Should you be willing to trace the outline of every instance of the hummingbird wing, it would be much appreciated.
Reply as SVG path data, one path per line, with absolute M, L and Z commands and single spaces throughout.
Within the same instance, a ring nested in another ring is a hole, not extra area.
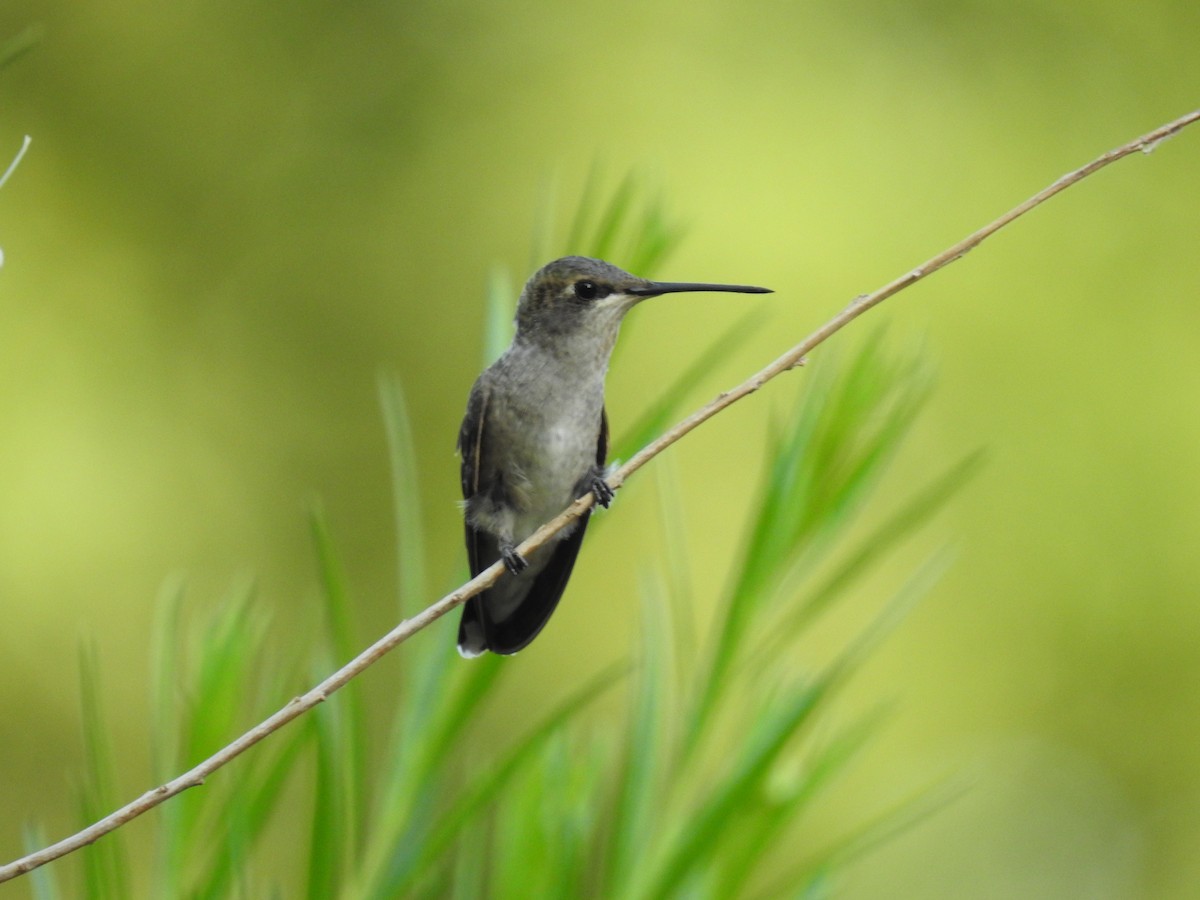
M 462 496 L 466 502 L 479 493 L 481 487 L 480 468 L 484 456 L 483 447 L 484 428 L 490 393 L 481 378 L 471 391 L 466 412 L 460 428 L 457 444 L 461 459 L 460 476 Z M 498 555 L 489 562 L 481 564 L 481 548 L 478 541 L 479 531 L 466 525 L 466 540 L 470 569 L 473 577 L 493 562 Z
M 552 614 L 566 587 L 587 527 L 590 510 L 570 534 L 553 545 L 551 555 L 536 570 L 509 579 L 528 579 L 518 603 L 501 620 L 493 617 L 489 597 L 495 589 L 490 589 L 468 600 L 463 609 L 458 638 L 459 651 L 465 656 L 475 656 L 486 650 L 500 654 L 512 654 L 526 647 L 540 632 Z M 482 486 L 479 471 L 479 460 L 485 456 L 483 418 L 486 414 L 487 390 L 473 392 L 459 440 L 463 458 L 462 479 L 464 498 L 474 496 Z M 473 576 L 500 559 L 499 545 L 496 537 L 467 523 L 465 527 L 469 562 Z M 608 428 L 606 413 L 602 409 L 597 438 L 596 467 L 602 469 L 607 456 Z
M 462 496 L 465 502 L 479 492 L 483 437 L 489 394 L 481 378 L 472 389 L 468 402 L 467 410 L 461 425 L 457 443 L 461 459 L 460 476 Z M 466 657 L 475 657 L 488 648 L 481 614 L 482 594 L 469 599 L 463 607 L 457 643 L 459 652 Z M 465 537 L 470 571 L 472 578 L 500 558 L 496 540 L 488 541 L 486 533 L 465 523 Z

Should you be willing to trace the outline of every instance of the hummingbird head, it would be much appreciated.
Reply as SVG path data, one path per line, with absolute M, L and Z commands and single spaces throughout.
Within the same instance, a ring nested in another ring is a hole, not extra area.
M 638 277 L 604 261 L 580 256 L 569 256 L 549 263 L 536 272 L 526 284 L 520 298 L 516 318 L 518 335 L 527 338 L 543 335 L 551 340 L 561 340 L 569 336 L 594 334 L 599 339 L 614 343 L 622 317 L 635 305 L 645 299 L 667 293 L 709 291 L 751 293 L 770 293 L 770 289 L 754 286 L 680 282 L 657 282 Z

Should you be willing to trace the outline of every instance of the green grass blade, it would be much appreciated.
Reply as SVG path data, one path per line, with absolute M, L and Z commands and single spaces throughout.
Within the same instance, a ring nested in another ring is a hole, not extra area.
M 0 43 L 0 70 L 14 62 L 42 41 L 45 30 L 41 24 L 35 24 L 26 27 L 16 34 Z
M 184 581 L 177 577 L 165 582 L 159 593 L 155 607 L 155 625 L 151 648 L 152 757 L 154 779 L 164 782 L 179 773 L 181 759 L 177 715 L 181 665 L 179 657 L 180 616 L 185 593 Z
M 717 892 L 719 896 L 734 896 L 748 882 L 753 871 L 777 844 L 787 826 L 808 809 L 823 788 L 845 771 L 858 753 L 878 731 L 882 717 L 881 711 L 874 711 L 841 730 L 830 742 L 806 759 L 799 777 L 782 791 L 763 791 L 758 816 L 737 831 L 737 847 L 722 860 L 721 880 Z
M 371 892 L 370 896 L 387 897 L 402 895 L 413 885 L 419 883 L 427 876 L 429 868 L 441 859 L 453 841 L 473 819 L 486 812 L 489 803 L 494 800 L 516 774 L 536 756 L 538 749 L 559 729 L 615 683 L 624 669 L 611 669 L 590 680 L 572 694 L 490 766 L 487 772 L 474 780 L 473 784 L 458 796 L 447 810 L 441 814 L 419 856 L 409 860 L 396 857 L 397 864 Z
M 305 724 L 314 740 L 316 755 L 313 810 L 309 844 L 307 894 L 312 899 L 334 897 L 361 850 L 361 841 L 369 802 L 365 758 L 368 736 L 361 681 L 354 681 L 314 712 Z M 313 669 L 309 681 L 317 681 L 334 666 L 351 658 L 357 651 L 352 605 L 346 586 L 346 577 L 320 506 L 314 506 L 310 519 L 322 592 L 326 642 L 333 654 Z
M 511 342 L 514 331 L 514 319 L 518 293 L 515 289 L 508 271 L 501 266 L 494 266 L 490 272 L 486 295 L 486 312 L 483 347 L 483 368 L 489 366 L 499 358 Z
M 212 754 L 233 735 L 239 733 L 263 706 L 277 707 L 283 702 L 285 673 L 260 665 L 269 620 L 252 604 L 253 588 L 248 584 L 232 593 L 229 599 L 205 619 L 187 628 L 192 637 L 183 694 L 187 700 L 181 718 L 183 763 L 190 766 Z M 175 799 L 177 817 L 171 835 L 175 843 L 166 854 L 185 895 L 198 897 L 223 896 L 243 876 L 253 846 L 277 802 L 294 756 L 308 734 L 299 729 L 278 736 L 272 744 L 238 762 L 238 782 L 220 782 L 212 790 Z M 223 840 L 214 844 L 212 835 L 220 834 Z M 293 685 L 298 679 L 293 676 L 285 680 Z
M 776 702 L 774 711 L 764 709 L 730 771 L 715 784 L 711 792 L 696 809 L 686 816 L 686 823 L 681 834 L 668 851 L 664 862 L 658 865 L 648 888 L 634 892 L 639 896 L 662 898 L 676 896 L 689 873 L 697 863 L 708 858 L 731 818 L 742 804 L 748 802 L 760 788 L 771 767 L 797 732 L 812 716 L 832 685 L 835 671 L 812 684 L 800 687 Z
M 550 873 L 557 861 L 552 859 L 554 848 L 543 845 L 540 853 L 531 853 L 531 845 L 539 843 L 543 837 L 541 817 L 545 790 L 541 777 L 542 768 L 531 760 L 515 775 L 511 784 L 491 805 L 493 824 L 492 872 L 489 882 L 489 894 L 501 900 L 520 900 L 527 897 L 546 897 L 552 883 Z
M 310 714 L 310 723 L 304 723 L 315 733 L 316 761 L 313 807 L 308 859 L 307 896 L 312 900 L 321 900 L 336 896 L 338 887 L 343 883 L 351 860 L 356 823 L 350 804 L 354 802 L 346 787 L 347 775 L 344 757 L 357 749 L 346 745 L 347 728 L 341 720 L 345 715 L 344 711 L 328 703 Z
M 597 832 L 596 811 L 602 803 L 608 787 L 608 776 L 614 766 L 615 748 L 611 741 L 582 739 L 577 729 L 566 731 L 565 740 L 552 748 L 561 776 L 549 771 L 542 783 L 559 802 L 552 818 L 543 820 L 547 828 L 558 837 L 557 855 L 559 872 L 552 886 L 550 897 L 569 900 L 589 893 L 588 887 L 597 877 L 597 867 L 595 839 Z
M 164 783 L 178 774 L 182 768 L 180 694 L 183 666 L 180 656 L 181 615 L 186 586 L 181 578 L 167 579 L 160 591 L 155 606 L 155 624 L 151 646 L 151 749 L 154 781 Z M 181 803 L 167 803 L 159 811 L 159 826 L 155 848 L 154 879 L 156 890 L 164 896 L 179 896 L 181 868 L 176 862 L 184 841 L 181 825 Z
M 890 362 L 884 354 L 879 336 L 866 342 L 847 366 L 828 358 L 805 391 L 793 423 L 777 440 L 768 477 L 760 494 L 759 509 L 736 579 L 725 603 L 708 669 L 703 675 L 690 729 L 694 735 L 712 711 L 720 683 L 736 657 L 751 622 L 778 592 L 774 590 L 797 559 L 826 550 L 845 527 L 897 449 L 929 392 L 929 381 L 916 361 Z
M 400 379 L 394 375 L 386 374 L 380 377 L 379 392 L 389 450 L 397 546 L 398 582 L 401 615 L 406 617 L 415 614 L 427 600 L 427 584 L 425 574 L 425 552 L 420 510 L 419 475 L 410 420 Z
M 555 242 L 557 198 L 557 187 L 556 180 L 548 177 L 541 180 L 538 187 L 534 221 L 531 234 L 530 247 L 530 257 L 526 267 L 528 271 L 533 272 L 549 260 Z
M 366 855 L 362 879 L 364 884 L 382 883 L 387 869 L 405 868 L 394 860 L 399 847 L 413 860 L 421 855 L 429 835 L 428 822 L 415 815 L 433 789 L 442 789 L 449 766 L 447 761 L 462 733 L 495 688 L 505 660 L 490 654 L 459 668 L 451 677 L 439 675 L 457 656 L 448 643 L 439 647 L 441 655 L 424 668 L 404 710 L 397 714 L 387 757 L 389 762 Z M 362 888 L 360 896 L 370 893 Z
M 184 764 L 194 765 L 219 749 L 234 731 L 243 705 L 253 683 L 249 670 L 266 629 L 265 622 L 250 615 L 255 588 L 248 582 L 233 592 L 198 634 L 198 645 L 193 648 L 198 659 L 191 685 L 183 742 Z
M 418 487 L 419 478 L 410 420 L 406 408 L 402 386 L 398 378 L 392 377 L 382 381 L 382 396 L 392 458 L 392 474 L 397 522 L 397 555 L 401 572 L 402 614 L 413 615 L 424 601 L 427 588 L 423 562 L 424 546 Z M 455 657 L 443 635 L 443 629 L 435 626 L 425 642 L 406 649 L 404 656 L 407 691 L 403 701 L 403 714 L 397 720 L 400 740 L 410 749 L 414 735 L 427 735 L 429 718 L 438 710 L 445 708 L 444 693 L 449 682 L 447 675 L 449 665 Z
M 80 646 L 80 678 L 85 764 L 84 780 L 80 792 L 80 817 L 83 825 L 89 825 L 103 817 L 117 806 L 114 759 L 103 709 L 99 670 L 94 646 L 85 640 Z M 84 854 L 86 896 L 96 899 L 128 897 L 128 859 L 124 835 L 116 832 L 93 844 Z
M 593 162 L 586 177 L 580 199 L 576 207 L 564 244 L 563 255 L 585 255 L 593 243 L 587 236 L 590 221 L 595 217 L 601 180 L 599 163 Z
M 789 867 L 768 882 L 768 886 L 754 894 L 755 900 L 772 900 L 800 889 L 814 892 L 827 886 L 837 872 L 893 838 L 917 826 L 962 797 L 968 790 L 967 785 L 948 783 L 932 789 L 926 789 L 886 810 L 798 865 Z
M 493 896 L 523 900 L 527 897 L 570 900 L 593 893 L 584 886 L 588 875 L 587 854 L 594 850 L 594 814 L 602 773 L 610 768 L 609 743 L 588 740 L 560 729 L 540 747 L 535 763 L 525 767 L 494 804 L 495 856 L 497 863 L 490 888 Z
M 482 818 L 466 827 L 461 839 L 457 843 L 453 871 L 451 900 L 475 900 L 488 896 L 489 860 L 490 841 L 488 823 Z
M 681 686 L 693 680 L 696 668 L 698 640 L 694 621 L 696 596 L 690 576 L 692 558 L 687 539 L 688 519 L 683 502 L 678 470 L 673 457 L 665 457 L 656 468 L 656 482 L 659 498 L 660 530 L 663 538 L 665 591 L 669 606 L 666 622 L 672 641 L 669 649 L 673 663 L 671 682 L 675 693 L 671 703 L 680 704 L 684 701 Z
M 340 815 L 334 817 L 340 834 L 327 840 L 319 833 L 314 833 L 314 841 L 320 841 L 321 853 L 339 850 L 347 854 L 334 868 L 347 866 L 351 858 L 361 852 L 362 834 L 369 802 L 366 774 L 366 751 L 368 744 L 368 730 L 361 681 L 356 679 L 323 706 L 330 711 L 321 718 L 316 733 L 319 771 L 322 750 L 337 755 L 326 760 L 332 767 L 324 771 L 332 780 L 338 794 Z M 315 679 L 353 657 L 358 649 L 351 601 L 348 595 L 344 570 L 336 551 L 322 510 L 315 506 L 311 514 L 311 527 L 318 561 L 328 643 L 334 657 L 315 674 Z M 319 829 L 324 823 L 315 823 Z
M 771 629 L 783 634 L 795 634 L 834 604 L 852 584 L 900 543 L 932 518 L 981 468 L 984 454 L 976 453 L 963 459 L 910 499 L 859 543 L 857 548 L 818 585 L 802 603 L 793 604 L 778 624 Z
M 835 689 L 841 686 L 927 590 L 935 567 L 931 563 L 899 591 L 871 625 L 828 666 L 815 682 L 797 688 L 763 706 L 754 719 L 753 729 L 725 777 L 719 779 L 707 797 L 687 815 L 687 824 L 656 871 L 649 887 L 635 892 L 639 896 L 663 898 L 676 895 L 697 861 L 709 859 L 721 850 L 720 843 L 730 821 L 738 811 L 754 805 L 772 768 L 782 753 Z
M 183 859 L 194 886 L 186 893 L 203 899 L 227 897 L 249 878 L 254 848 L 279 804 L 294 763 L 313 736 L 310 726 L 285 729 L 264 746 L 236 762 L 230 779 L 221 781 L 206 795 L 198 795 L 198 808 L 189 825 Z M 269 619 L 253 602 L 253 595 L 247 587 L 233 595 L 233 602 L 214 612 L 202 627 L 194 679 L 190 685 L 192 696 L 204 697 L 204 702 L 189 709 L 185 729 L 223 745 L 229 738 L 263 716 L 263 710 L 279 708 L 289 693 L 286 688 L 308 680 L 280 665 L 264 665 Z M 217 748 L 196 747 L 205 757 Z M 224 839 L 214 845 L 213 834 Z
M 652 277 L 663 261 L 680 243 L 681 230 L 672 223 L 665 212 L 665 204 L 660 195 L 648 196 L 644 177 L 632 171 L 627 173 L 607 197 L 602 199 L 602 177 L 594 164 L 585 182 L 582 194 L 563 245 L 561 255 L 575 254 L 608 260 L 644 277 Z
M 236 892 L 231 887 L 248 876 L 254 848 L 274 813 L 278 810 L 288 778 L 294 770 L 301 753 L 312 740 L 312 728 L 305 723 L 274 735 L 269 749 L 265 747 L 259 755 L 246 761 L 246 771 L 242 772 L 238 784 L 222 788 L 225 794 L 221 801 L 212 803 L 209 808 L 217 814 L 216 832 L 224 837 L 223 845 L 209 856 L 200 887 L 190 894 L 195 897 L 218 900 Z M 197 847 L 195 856 L 202 855 Z
M 636 233 L 632 239 L 627 262 L 630 271 L 645 277 L 653 277 L 668 256 L 680 243 L 683 231 L 666 216 L 666 206 L 661 196 L 655 196 L 647 201 L 643 208 L 641 218 L 636 227 Z
M 594 232 L 589 238 L 588 243 L 590 249 L 587 255 L 602 259 L 612 259 L 618 236 L 631 214 L 637 191 L 637 181 L 632 172 L 624 177 L 614 191 L 601 215 Z
M 63 895 L 59 887 L 54 868 L 50 866 L 41 866 L 25 876 L 29 882 L 32 900 L 61 900 Z M 47 846 L 46 836 L 42 828 L 35 824 L 26 824 L 23 829 L 23 849 L 26 854 L 31 854 Z
M 670 657 L 673 643 L 668 603 L 662 586 L 648 579 L 642 590 L 640 648 L 633 680 L 633 695 L 622 753 L 614 781 L 616 795 L 608 821 L 604 823 L 609 850 L 603 877 L 605 894 L 618 895 L 632 882 L 633 872 L 645 847 L 652 842 L 651 825 L 654 810 L 660 806 L 665 786 L 664 771 L 672 743 L 671 724 L 675 707 L 674 693 L 671 688 L 673 661 Z
M 465 664 L 470 668 L 465 674 L 457 673 L 454 679 L 444 677 L 443 672 L 447 667 L 460 664 L 456 651 L 445 644 L 439 661 L 443 664 L 432 671 L 421 692 L 425 714 L 415 721 L 408 734 L 418 733 L 417 727 L 430 736 L 424 745 L 425 753 L 419 764 L 413 767 L 417 780 L 425 780 L 450 753 L 497 685 L 504 666 L 504 660 L 493 655 Z
M 753 612 L 755 599 L 764 596 L 789 545 L 799 539 L 800 531 L 795 522 L 807 505 L 812 479 L 807 470 L 806 450 L 814 444 L 818 425 L 832 399 L 833 366 L 829 366 L 815 376 L 803 395 L 801 404 L 788 432 L 779 437 L 770 455 L 770 467 L 758 499 L 756 516 L 734 586 L 729 593 L 718 625 L 716 642 L 708 672 L 704 674 L 704 689 L 694 716 L 693 730 L 698 729 L 710 711 L 717 685 L 736 654 L 746 622 Z
M 325 512 L 320 503 L 312 503 L 309 515 L 311 536 L 316 556 L 326 632 L 328 645 L 336 659 L 344 661 L 353 657 L 359 649 L 355 632 L 352 603 L 349 597 L 345 572 L 333 542 Z M 355 687 L 357 683 L 352 683 L 338 695 L 345 698 L 347 690 Z M 353 690 L 350 694 L 357 697 L 359 692 Z

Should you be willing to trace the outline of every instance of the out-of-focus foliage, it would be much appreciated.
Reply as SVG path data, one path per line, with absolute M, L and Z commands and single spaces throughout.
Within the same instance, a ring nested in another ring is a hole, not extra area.
M 511 663 L 491 655 L 465 664 L 452 649 L 453 622 L 447 619 L 398 650 L 403 673 L 392 695 L 392 733 L 384 754 L 369 761 L 372 738 L 361 679 L 191 792 L 152 812 L 154 861 L 121 830 L 41 875 L 39 886 L 58 897 L 65 865 L 83 869 L 75 893 L 94 898 L 126 898 L 135 882 L 150 896 L 300 895 L 318 898 L 599 896 L 639 898 L 810 895 L 841 878 L 846 862 L 878 840 L 874 824 L 811 846 L 798 840 L 793 824 L 802 814 L 821 822 L 823 794 L 877 726 L 877 714 L 842 723 L 831 700 L 895 618 L 931 581 L 926 570 L 893 596 L 887 615 L 824 666 L 797 665 L 807 630 L 832 599 L 845 600 L 856 583 L 964 479 L 963 465 L 905 506 L 888 529 L 847 541 L 846 534 L 911 424 L 927 390 L 918 366 L 889 362 L 874 342 L 845 367 L 829 366 L 809 390 L 775 445 L 731 592 L 710 636 L 697 648 L 686 584 L 687 525 L 674 490 L 663 490 L 662 520 L 675 572 L 644 561 L 642 624 L 623 715 L 616 723 L 585 722 L 590 706 L 629 672 L 628 665 L 585 681 L 500 749 L 470 740 Z M 284 702 L 284 683 L 295 682 L 265 639 L 270 627 L 243 590 L 202 619 L 181 617 L 178 589 L 162 596 L 153 685 L 156 780 L 164 781 L 209 756 L 248 719 Z M 395 483 L 402 607 L 424 596 L 421 524 L 406 513 L 417 498 L 417 466 L 401 387 L 389 378 L 382 391 Z M 354 602 L 324 516 L 312 519 L 324 604 L 310 681 L 355 651 Z M 117 765 L 111 753 L 98 665 L 89 651 L 82 664 L 87 771 L 82 784 L 81 824 L 90 824 L 117 806 Z M 311 812 L 307 850 L 270 859 L 265 829 L 298 806 Z
M 0 7 L 0 43 L 40 28 L 41 40 L 0 69 L 0 159 L 10 160 L 27 133 L 32 148 L 0 197 L 0 528 L 0 722 L 0 848 L 19 853 L 22 823 L 36 816 L 54 837 L 75 818 L 65 773 L 83 770 L 74 659 L 80 632 L 94 635 L 122 798 L 143 790 L 152 599 L 167 572 L 184 571 L 193 598 L 218 597 L 239 571 L 254 570 L 271 623 L 311 603 L 311 552 L 302 516 L 308 496 L 321 495 L 365 634 L 379 634 L 395 617 L 387 446 L 380 437 L 374 384 L 382 364 L 406 384 L 420 482 L 427 585 L 443 585 L 462 563 L 453 437 L 481 357 L 482 292 L 498 262 L 514 289 L 531 270 L 530 235 L 562 235 L 593 168 L 605 193 L 631 168 L 652 172 L 688 242 L 662 265 L 662 277 L 762 282 L 778 291 L 769 298 L 667 297 L 634 312 L 609 381 L 613 435 L 627 434 L 704 350 L 750 315 L 762 323 L 691 379 L 687 402 L 702 402 L 784 348 L 857 295 L 904 271 L 1074 166 L 1198 104 L 1200 6 L 1182 2 L 816 4 L 638 3 L 596 9 L 560 4 L 68 4 L 15 0 Z M 930 542 L 957 541 L 956 567 L 842 696 L 863 711 L 894 695 L 898 712 L 861 757 L 861 776 L 837 796 L 848 832 L 885 801 L 965 768 L 978 784 L 956 804 L 856 868 L 858 890 L 934 897 L 984 884 L 1012 894 L 1189 897 L 1200 880 L 1200 694 L 1200 606 L 1200 429 L 1191 408 L 1200 388 L 1195 135 L 1187 133 L 1074 189 L 878 313 L 895 335 L 922 334 L 939 366 L 939 389 L 896 463 L 899 484 L 922 481 L 975 446 L 988 448 L 989 464 Z M 640 552 L 662 547 L 649 492 L 638 478 L 622 493 L 622 526 L 591 534 L 566 603 L 484 716 L 481 741 L 522 733 L 576 685 L 635 647 Z M 769 443 L 796 407 L 792 395 L 823 363 L 813 362 L 671 451 L 691 536 L 688 573 L 700 634 L 708 634 Z M 853 602 L 821 624 L 834 647 L 868 619 Z M 396 661 L 363 688 L 369 720 L 385 705 Z

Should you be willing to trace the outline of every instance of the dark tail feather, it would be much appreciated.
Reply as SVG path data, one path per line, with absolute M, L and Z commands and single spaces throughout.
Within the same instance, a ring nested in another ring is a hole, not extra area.
M 458 635 L 458 652 L 465 658 L 473 658 L 478 656 L 488 649 L 485 636 L 483 624 L 480 612 L 481 604 L 481 597 L 477 596 L 469 599 L 463 608 Z
M 464 610 L 459 636 L 459 651 L 465 655 L 477 646 L 483 644 L 473 655 L 477 655 L 483 648 L 502 655 L 514 654 L 528 645 L 540 632 L 555 610 L 568 582 L 586 530 L 588 516 L 584 516 L 574 531 L 555 546 L 552 556 L 533 582 L 528 592 L 517 608 L 501 622 L 490 619 L 487 607 L 487 592 L 470 600 Z M 474 643 L 470 641 L 477 632 L 480 638 Z M 473 608 L 471 604 L 482 601 Z

